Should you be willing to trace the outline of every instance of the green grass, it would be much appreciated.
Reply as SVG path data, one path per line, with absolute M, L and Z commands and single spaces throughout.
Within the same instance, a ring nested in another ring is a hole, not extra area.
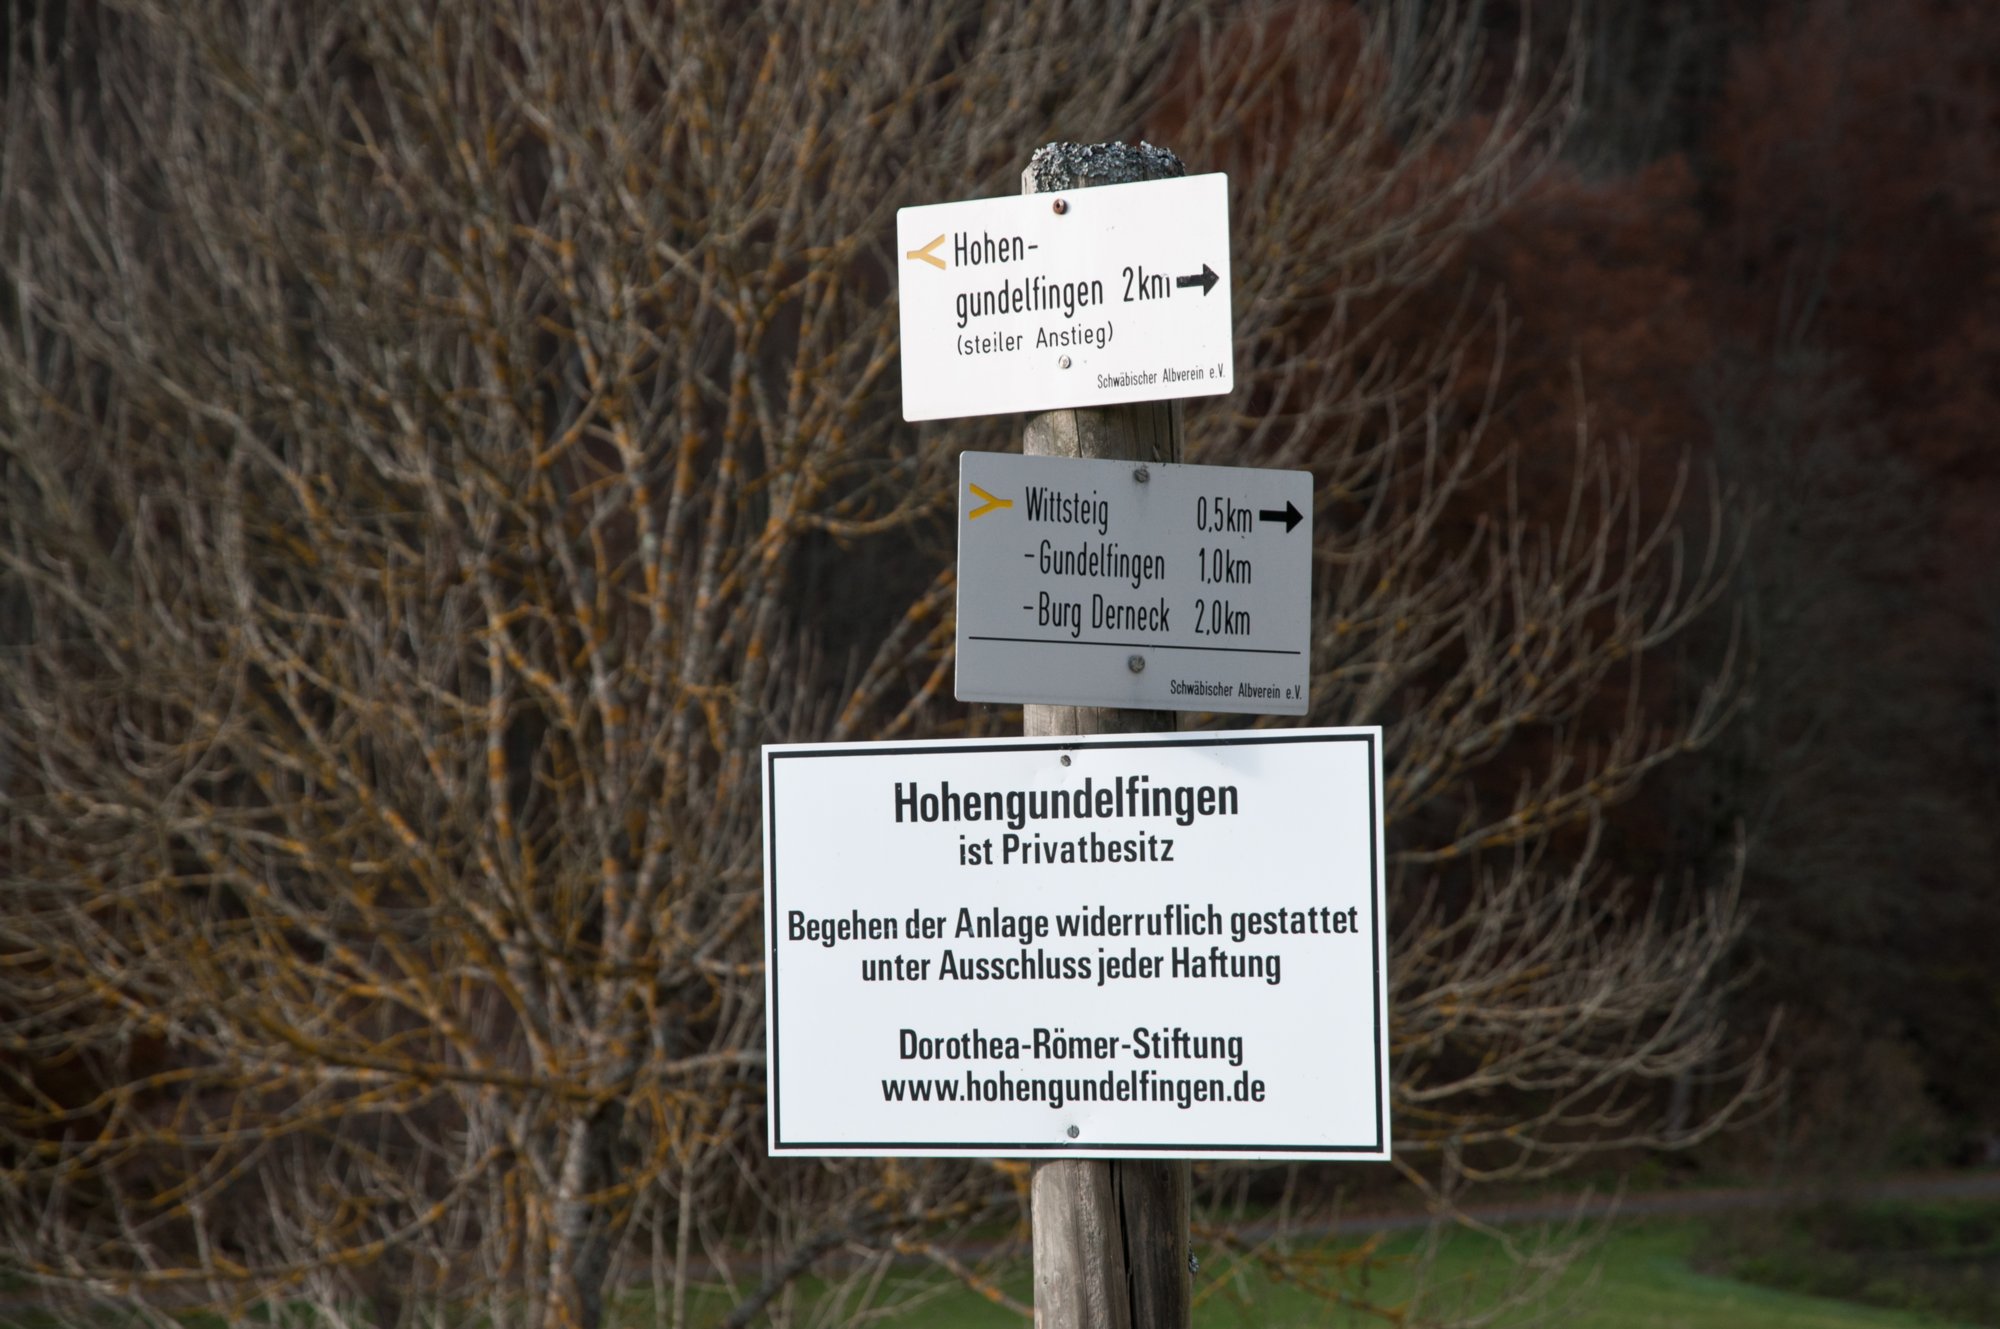
M 1980 1324 L 2000 1324 L 2000 1205 L 1988 1200 L 1920 1202 L 1831 1202 L 1766 1216 L 1760 1222 L 1717 1226 L 1706 1245 L 1704 1264 L 1763 1285 L 1872 1304 L 1912 1309 Z
M 1513 1329 L 1546 1324 L 1571 1329 L 1943 1329 L 1954 1321 L 1772 1289 L 1696 1270 L 1704 1244 L 1712 1255 L 1720 1228 L 1698 1219 L 1617 1223 L 1564 1271 L 1498 1322 Z M 1193 1322 L 1200 1329 L 1382 1329 L 1389 1321 L 1268 1277 L 1257 1264 L 1206 1251 L 1195 1285 L 1200 1299 Z M 1453 1232 L 1430 1251 L 1424 1301 L 1408 1306 L 1412 1327 L 1449 1317 L 1453 1308 L 1489 1308 L 1519 1281 L 1519 1270 L 1492 1239 L 1469 1232 Z M 1353 1256 L 1353 1240 L 1297 1248 L 1295 1267 L 1309 1272 L 1317 1261 L 1320 1278 L 1383 1307 L 1409 1304 L 1416 1268 L 1426 1249 L 1423 1238 L 1407 1234 L 1385 1242 L 1365 1267 L 1335 1274 L 1338 1261 Z M 1025 1320 L 959 1287 L 943 1287 L 935 1273 L 891 1275 L 905 1290 L 929 1293 L 891 1325 L 945 1329 L 1022 1329 Z M 652 1323 L 650 1294 L 637 1290 L 615 1302 L 608 1319 L 613 1329 L 634 1329 Z M 1031 1299 L 1029 1271 L 1022 1263 L 1000 1279 L 1006 1293 L 1024 1304 Z M 726 1309 L 722 1298 L 695 1295 L 693 1324 L 709 1324 Z M 793 1290 L 794 1308 L 828 1291 L 826 1285 L 809 1279 Z M 0 1313 L 0 1325 L 51 1325 L 48 1317 Z
M 1693 1221 L 1663 1221 L 1618 1225 L 1540 1293 L 1501 1319 L 1503 1326 L 1560 1325 L 1568 1329 L 1917 1329 L 1951 1325 L 1951 1321 L 1768 1289 L 1731 1278 L 1699 1273 L 1691 1261 L 1704 1229 Z M 1200 1329 L 1381 1326 L 1384 1320 L 1360 1311 L 1325 1305 L 1296 1289 L 1248 1280 L 1237 1295 L 1213 1294 L 1195 1316 Z M 1493 1306 L 1516 1278 L 1515 1267 L 1489 1238 L 1458 1232 L 1445 1241 L 1432 1262 L 1427 1299 L 1413 1307 L 1413 1322 L 1422 1322 L 1426 1309 L 1443 1318 L 1452 1308 Z M 1417 1241 L 1405 1238 L 1384 1248 L 1388 1262 L 1369 1272 L 1366 1289 L 1372 1300 L 1390 1307 L 1407 1302 L 1411 1294 L 1411 1264 Z
M 1743 1280 L 1698 1272 L 1694 1262 L 1716 1229 L 1701 1220 L 1659 1220 L 1616 1224 L 1528 1302 L 1507 1313 L 1498 1323 L 1513 1329 L 1542 1325 L 1581 1329 L 1960 1329 L 1960 1322 L 1761 1287 Z M 1392 1322 L 1358 1308 L 1342 1306 L 1287 1282 L 1274 1282 L 1249 1263 L 1235 1264 L 1225 1255 L 1204 1252 L 1194 1324 L 1199 1329 L 1384 1329 Z M 1516 1266 L 1489 1237 L 1457 1231 L 1442 1241 L 1429 1260 L 1424 1301 L 1411 1307 L 1410 1326 L 1448 1319 L 1450 1310 L 1490 1307 L 1520 1280 Z M 1423 1241 L 1415 1235 L 1387 1241 L 1362 1272 L 1338 1280 L 1330 1266 L 1355 1247 L 1352 1240 L 1299 1249 L 1299 1264 L 1310 1269 L 1316 1261 L 1326 1282 L 1387 1308 L 1409 1304 Z M 1023 1319 L 968 1292 L 950 1291 L 887 1323 L 917 1329 L 1022 1329 Z M 1032 1300 L 1028 1270 L 1018 1267 L 999 1280 L 1006 1293 L 1024 1304 Z
M 1765 1288 L 1733 1278 L 1699 1273 L 1692 1262 L 1708 1230 L 1697 1221 L 1660 1221 L 1617 1225 L 1539 1293 L 1499 1320 L 1505 1326 L 1559 1325 L 1566 1329 L 1942 1329 L 1955 1321 Z M 1382 1329 L 1384 1318 L 1263 1276 L 1222 1256 L 1209 1256 L 1195 1284 L 1201 1300 L 1193 1320 L 1198 1329 Z M 1412 1325 L 1448 1316 L 1452 1309 L 1489 1307 L 1520 1280 L 1515 1266 L 1491 1239 L 1462 1231 L 1447 1238 L 1430 1258 L 1424 1301 L 1412 1307 Z M 1386 1244 L 1364 1273 L 1335 1284 L 1382 1307 L 1409 1304 L 1422 1242 L 1404 1236 Z M 895 1323 L 944 1329 L 1019 1329 L 1022 1320 L 969 1294 L 957 1294 L 923 1306 Z M 1024 1271 L 1002 1281 L 1010 1295 L 1029 1300 L 1028 1279 Z M 1330 1258 L 1344 1247 L 1330 1244 L 1317 1253 Z

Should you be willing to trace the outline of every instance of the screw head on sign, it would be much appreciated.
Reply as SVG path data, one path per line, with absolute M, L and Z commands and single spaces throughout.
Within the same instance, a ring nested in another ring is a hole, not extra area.
M 1059 197 L 1053 200 L 1052 209 L 1055 214 L 1060 216 L 1066 214 L 1069 205 L 1065 199 Z
M 1068 754 L 1063 754 L 1060 759 L 1063 766 L 1068 766 L 1072 764 L 1072 757 Z
M 1074 1125 L 1070 1125 L 1067 1130 L 1068 1138 L 1077 1138 L 1080 1134 L 1080 1130 L 1078 1126 Z
M 1135 482 L 1143 484 L 1149 482 L 1150 478 L 1149 468 L 1143 465 L 1141 465 L 1134 470 L 1133 475 Z
M 1072 363 L 1071 357 L 1067 355 L 1062 355 L 1059 359 L 1059 365 L 1062 369 L 1066 369 L 1070 368 Z
M 1137 655 L 1128 656 L 1128 670 L 1135 674 L 1142 673 L 1146 667 L 1144 657 Z

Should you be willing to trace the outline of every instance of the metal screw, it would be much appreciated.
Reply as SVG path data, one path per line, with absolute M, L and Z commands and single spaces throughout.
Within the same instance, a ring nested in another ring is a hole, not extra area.
M 1128 670 L 1135 674 L 1142 673 L 1145 668 L 1145 661 L 1143 657 L 1138 655 L 1128 656 Z
M 1063 754 L 1060 759 L 1062 765 L 1067 766 L 1071 765 L 1072 759 L 1069 754 Z
M 1080 1133 L 1079 1127 L 1075 1125 L 1070 1125 L 1067 1130 L 1068 1137 L 1073 1139 L 1078 1137 Z
M 1191 1252 L 1188 1261 L 1190 1274 L 1198 1274 L 1200 1266 L 1198 1258 L 1195 1254 Z
M 1068 210 L 1068 205 L 1065 199 L 1058 197 L 1052 202 L 1052 210 L 1057 215 L 1064 215 Z
M 1150 473 L 1148 467 L 1141 465 L 1134 470 L 1133 475 L 1135 482 L 1143 484 L 1149 482 L 1150 478 Z
M 1071 357 L 1067 355 L 1062 355 L 1059 359 L 1059 366 L 1063 369 L 1067 369 L 1071 367 Z

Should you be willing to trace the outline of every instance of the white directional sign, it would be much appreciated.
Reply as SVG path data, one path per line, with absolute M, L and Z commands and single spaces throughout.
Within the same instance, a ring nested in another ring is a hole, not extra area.
M 897 234 L 904 417 L 911 421 L 1222 394 L 1234 387 L 1226 176 L 1211 175 L 903 208 L 898 211 Z
M 959 493 L 956 694 L 960 700 L 1301 715 L 1308 709 L 1313 477 L 1304 471 L 1104 461 L 968 452 L 962 455 Z
M 1281 1158 L 1387 1158 L 1390 1152 L 1380 729 L 1365 728 L 939 742 L 770 746 L 763 749 L 769 1144 L 772 1154 Z

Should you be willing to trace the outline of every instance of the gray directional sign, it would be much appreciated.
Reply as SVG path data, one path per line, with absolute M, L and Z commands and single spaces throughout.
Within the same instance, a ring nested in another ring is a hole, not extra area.
M 1308 710 L 1313 479 L 1307 471 L 1083 460 L 967 452 L 960 473 L 956 696 L 961 700 L 1300 715 Z

